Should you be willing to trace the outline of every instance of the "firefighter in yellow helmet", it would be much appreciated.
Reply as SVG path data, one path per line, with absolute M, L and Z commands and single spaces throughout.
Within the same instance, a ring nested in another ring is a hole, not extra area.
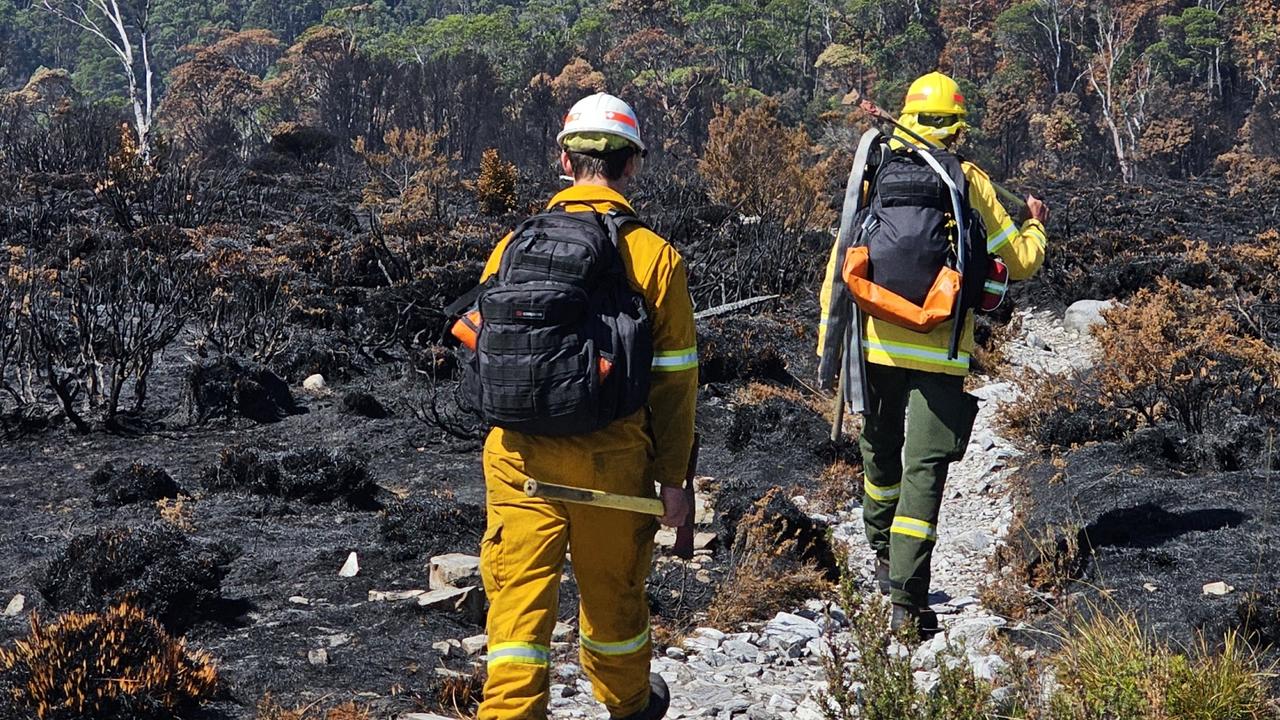
M 522 489 L 526 478 L 635 496 L 654 497 L 656 482 L 666 513 L 661 523 L 680 526 L 690 509 L 682 487 L 692 449 L 698 372 L 694 321 L 684 262 L 672 245 L 637 221 L 622 226 L 618 243 L 628 285 L 640 294 L 653 326 L 648 398 L 642 408 L 588 434 L 549 436 L 495 427 L 487 437 L 482 457 L 487 491 L 487 528 L 481 543 L 481 571 L 489 600 L 487 677 L 479 720 L 540 720 L 548 717 L 551 632 L 557 620 L 559 584 L 568 550 L 580 593 L 579 636 L 581 665 L 592 684 L 596 699 L 607 707 L 611 718 L 655 720 L 664 716 L 670 699 L 660 676 L 650 674 L 651 642 L 646 586 L 659 521 L 650 516 L 526 497 Z M 639 170 L 645 150 L 635 112 L 620 99 L 602 93 L 583 99 L 570 110 L 559 138 L 562 168 L 575 182 L 549 200 L 548 209 L 605 214 L 635 214 L 622 192 Z M 483 274 L 487 280 L 499 273 L 511 234 L 495 248 Z
M 927 632 L 936 627 L 936 619 L 928 609 L 931 555 L 937 536 L 937 523 L 949 464 L 963 457 L 977 409 L 976 399 L 963 391 L 973 346 L 973 312 L 964 313 L 957 344 L 953 344 L 954 321 L 945 320 L 927 330 L 907 327 L 864 310 L 862 326 L 850 329 L 849 337 L 861 347 L 835 350 L 826 346 L 832 336 L 820 331 L 818 355 L 829 358 L 831 352 L 861 351 L 865 392 L 863 400 L 864 426 L 859 440 L 864 464 L 864 521 L 867 538 L 876 555 L 876 577 L 880 590 L 892 600 L 894 628 L 910 623 Z M 978 166 L 951 155 L 959 187 L 967 187 L 964 199 L 985 228 L 985 256 L 1002 260 L 1009 280 L 1027 279 L 1039 269 L 1045 256 L 1047 207 L 1033 195 L 1027 198 L 1029 217 L 1017 226 L 997 198 L 993 183 Z M 904 149 L 906 142 L 922 148 L 921 139 L 941 150 L 952 150 L 967 127 L 965 98 L 956 81 L 938 71 L 919 77 L 908 89 L 899 123 L 912 132 L 897 131 L 889 146 Z M 881 224 L 876 214 L 901 213 L 911 200 L 883 198 L 892 191 L 886 187 L 865 186 L 867 214 L 862 233 L 874 258 L 875 233 L 886 233 L 883 224 L 903 227 L 902 215 Z M 841 261 L 834 247 L 822 294 L 822 326 L 835 325 L 833 285 L 841 281 Z M 885 256 L 876 279 L 899 270 L 892 254 Z M 931 179 L 929 168 L 916 167 L 926 180 Z M 920 153 L 893 153 L 922 159 Z M 970 240 L 976 248 L 984 238 Z M 921 279 L 927 284 L 933 275 Z

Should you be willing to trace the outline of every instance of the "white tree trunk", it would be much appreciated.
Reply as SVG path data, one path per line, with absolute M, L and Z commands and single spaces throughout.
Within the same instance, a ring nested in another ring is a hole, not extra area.
M 148 34 L 149 2 L 144 5 L 137 27 L 133 29 L 137 37 L 131 37 L 128 21 L 117 0 L 42 0 L 42 7 L 52 14 L 94 35 L 107 44 L 120 62 L 127 84 L 129 101 L 132 107 L 140 154 L 146 163 L 150 161 L 150 133 L 154 116 L 153 97 L 153 73 L 150 61 Z M 141 68 L 136 60 L 135 46 L 141 54 Z M 108 24 L 112 32 L 102 29 Z

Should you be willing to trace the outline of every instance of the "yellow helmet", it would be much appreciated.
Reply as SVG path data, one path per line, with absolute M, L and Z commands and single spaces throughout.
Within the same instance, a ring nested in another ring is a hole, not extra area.
M 933 72 L 917 78 L 908 89 L 902 114 L 925 115 L 952 115 L 963 116 L 967 114 L 964 97 L 957 83 L 951 78 L 939 72 Z

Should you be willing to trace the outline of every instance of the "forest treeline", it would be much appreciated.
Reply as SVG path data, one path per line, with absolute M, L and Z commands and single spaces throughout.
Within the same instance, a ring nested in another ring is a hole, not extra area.
M 119 27 L 96 16 L 94 0 L 0 0 L 0 78 L 12 90 L 4 104 L 6 137 L 23 123 L 52 121 L 21 116 L 67 103 L 102 117 L 116 110 L 183 155 L 217 161 L 250 161 L 291 128 L 294 154 L 329 151 L 383 150 L 390 132 L 420 132 L 456 167 L 475 168 L 489 147 L 522 168 L 547 169 L 548 145 L 567 105 L 584 93 L 606 88 L 636 105 L 656 151 L 653 163 L 669 172 L 694 172 L 716 130 L 736 123 L 735 112 L 764 107 L 752 121 L 782 127 L 788 143 L 760 151 L 778 156 L 800 152 L 805 163 L 851 146 L 857 120 L 839 99 L 855 87 L 893 109 L 913 77 L 938 67 L 962 80 L 975 123 L 967 151 L 998 174 L 1141 179 L 1225 172 L 1238 187 L 1276 179 L 1280 93 L 1280 0 L 755 0 L 680 0 L 388 1 L 338 7 L 320 0 L 225 0 L 209 3 L 133 0 L 120 4 Z M 23 152 L 7 146 L 6 162 L 22 164 Z M 131 73 L 139 103 L 128 113 Z M 118 55 L 121 39 L 132 45 L 129 59 Z

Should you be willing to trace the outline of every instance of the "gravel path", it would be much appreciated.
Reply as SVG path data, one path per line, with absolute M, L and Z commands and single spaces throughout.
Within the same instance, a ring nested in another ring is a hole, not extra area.
M 1008 482 L 1018 467 L 1020 451 L 998 432 L 999 404 L 1017 396 L 1014 383 L 980 378 L 975 394 L 984 399 L 966 457 L 951 468 L 940 524 L 931 600 L 945 631 L 916 649 L 913 659 L 918 683 L 927 687 L 936 681 L 936 655 L 950 644 L 964 649 L 978 676 L 993 679 L 1004 668 L 1004 661 L 990 651 L 995 630 L 1008 622 L 984 609 L 977 597 L 985 577 L 988 559 L 1009 530 L 1013 515 Z M 736 633 L 729 629 L 701 628 L 654 660 L 653 669 L 664 676 L 672 690 L 671 718 L 731 718 L 820 720 L 822 713 L 816 698 L 827 688 L 821 665 L 824 603 L 814 599 L 802 607 Z M 1066 373 L 1089 364 L 1093 350 L 1090 336 L 1068 329 L 1052 311 L 1022 310 L 1020 337 L 1003 348 L 1010 377 L 1020 377 L 1029 372 Z M 557 665 L 552 693 L 553 718 L 604 718 L 608 715 L 592 700 L 590 685 L 575 664 Z M 868 588 L 872 585 L 872 557 L 863 534 L 860 508 L 855 505 L 826 520 L 832 523 L 834 540 L 847 544 L 852 566 Z M 844 620 L 837 611 L 831 622 Z

